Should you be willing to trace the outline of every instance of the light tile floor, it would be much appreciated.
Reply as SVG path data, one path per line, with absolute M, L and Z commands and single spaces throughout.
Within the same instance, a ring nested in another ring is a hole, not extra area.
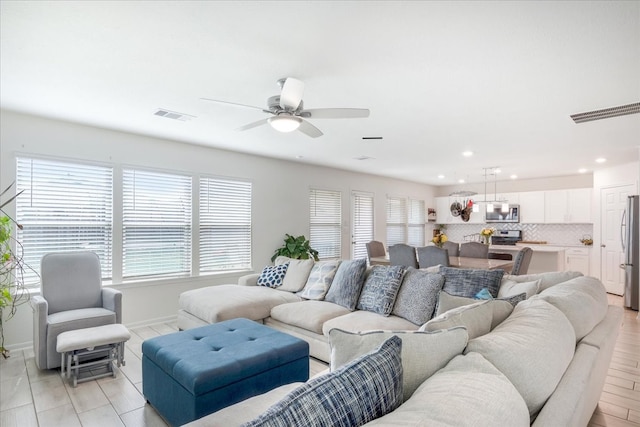
M 119 370 L 116 378 L 107 377 L 82 383 L 75 389 L 61 378 L 58 370 L 41 371 L 36 368 L 32 351 L 14 351 L 9 359 L 0 360 L 0 427 L 57 427 L 66 426 L 100 427 L 123 426 L 131 427 L 146 426 L 167 426 L 153 408 L 146 404 L 142 391 L 141 344 L 147 338 L 177 331 L 175 323 L 164 323 L 149 326 L 131 329 L 132 338 L 126 345 L 126 365 Z M 589 427 L 611 426 L 640 426 L 640 323 L 637 312 L 625 310 L 624 323 L 619 335 L 603 393 L 599 404 L 590 422 Z M 310 377 L 327 369 L 327 365 L 312 358 L 310 368 Z M 610 303 L 621 305 L 623 299 L 610 295 Z

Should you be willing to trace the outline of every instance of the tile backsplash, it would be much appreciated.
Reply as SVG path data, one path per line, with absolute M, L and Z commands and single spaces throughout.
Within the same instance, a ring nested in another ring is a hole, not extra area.
M 585 236 L 593 236 L 593 224 L 517 224 L 447 224 L 445 232 L 450 240 L 456 242 L 463 242 L 466 240 L 474 240 L 473 235 L 479 233 L 481 229 L 487 226 L 492 226 L 498 230 L 522 230 L 523 240 L 536 241 L 545 241 L 549 244 L 556 245 L 571 245 L 569 246 L 581 245 L 580 240 Z

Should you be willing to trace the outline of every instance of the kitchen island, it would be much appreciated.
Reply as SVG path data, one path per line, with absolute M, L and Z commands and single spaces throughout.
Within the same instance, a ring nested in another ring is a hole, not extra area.
M 524 247 L 530 247 L 533 251 L 531 262 L 527 274 L 532 274 L 553 271 L 565 271 L 565 255 L 566 247 L 544 244 L 523 244 L 519 243 L 515 245 L 490 245 L 489 252 L 495 253 L 504 253 L 511 254 L 515 258 L 516 254 Z

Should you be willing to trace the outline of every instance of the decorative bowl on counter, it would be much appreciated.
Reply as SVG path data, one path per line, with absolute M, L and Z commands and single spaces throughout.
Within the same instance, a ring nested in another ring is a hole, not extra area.
M 580 240 L 580 241 L 583 245 L 590 246 L 593 244 L 593 240 L 591 236 L 589 235 L 584 235 Z

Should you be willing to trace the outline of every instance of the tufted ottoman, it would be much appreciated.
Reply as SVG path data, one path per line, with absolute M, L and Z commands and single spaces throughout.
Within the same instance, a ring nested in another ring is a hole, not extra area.
M 142 345 L 143 393 L 148 402 L 172 425 L 181 425 L 253 396 L 264 393 L 281 385 L 307 380 L 309 375 L 308 343 L 304 341 L 247 319 L 234 319 L 219 323 L 148 339 Z

